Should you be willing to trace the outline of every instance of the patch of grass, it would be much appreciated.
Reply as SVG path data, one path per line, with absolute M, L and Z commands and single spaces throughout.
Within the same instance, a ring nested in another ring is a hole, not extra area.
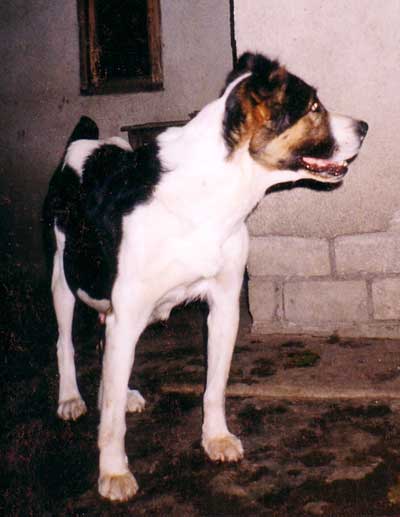
M 284 364 L 284 369 L 295 368 L 301 368 L 312 367 L 316 365 L 320 360 L 320 355 L 310 350 L 302 350 L 304 351 L 289 352 L 286 357 L 286 360 Z
M 277 369 L 273 361 L 269 359 L 262 358 L 255 361 L 255 366 L 251 369 L 250 373 L 253 375 L 257 375 L 262 377 L 266 377 L 274 375 L 276 373 Z
M 305 348 L 305 344 L 303 342 L 299 341 L 287 341 L 281 345 L 281 348 L 298 348 L 302 349 Z

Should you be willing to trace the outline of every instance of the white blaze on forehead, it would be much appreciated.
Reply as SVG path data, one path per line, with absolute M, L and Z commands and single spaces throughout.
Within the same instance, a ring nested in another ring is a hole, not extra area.
M 357 130 L 357 121 L 353 118 L 341 115 L 332 112 L 329 116 L 329 121 L 332 134 L 335 141 L 335 151 L 333 155 L 330 159 L 336 162 L 352 158 L 358 153 L 362 142 Z

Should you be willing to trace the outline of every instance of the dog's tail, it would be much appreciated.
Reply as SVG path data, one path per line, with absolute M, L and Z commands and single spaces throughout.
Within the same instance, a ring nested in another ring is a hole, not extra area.
M 64 186 L 62 181 L 63 177 L 62 173 L 65 156 L 69 146 L 75 141 L 84 139 L 91 140 L 97 140 L 99 137 L 99 129 L 94 120 L 86 116 L 82 116 L 74 128 L 67 141 L 63 155 L 50 181 L 49 190 L 46 200 L 45 205 L 55 192 L 62 190 Z
M 67 148 L 74 142 L 82 139 L 97 140 L 99 137 L 99 130 L 97 124 L 90 118 L 86 116 L 82 116 L 69 137 L 67 141 L 63 156 L 50 182 L 48 192 L 45 199 L 42 211 L 43 233 L 43 240 L 44 244 L 46 261 L 50 273 L 55 249 L 55 244 L 53 227 L 57 218 L 60 222 L 68 216 L 68 196 L 74 197 L 79 184 L 74 186 L 70 184 L 70 179 L 63 174 L 63 165 Z
M 73 131 L 69 138 L 67 143 L 67 147 L 73 142 L 77 140 L 84 139 L 97 140 L 99 137 L 99 130 L 97 124 L 90 118 L 86 116 L 82 116 Z

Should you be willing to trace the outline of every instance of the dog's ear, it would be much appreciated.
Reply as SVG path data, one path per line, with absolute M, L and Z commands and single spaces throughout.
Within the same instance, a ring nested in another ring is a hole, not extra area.
M 281 67 L 277 60 L 272 60 L 262 54 L 256 53 L 246 52 L 241 55 L 232 71 L 227 77 L 226 86 L 234 80 L 247 72 L 251 73 L 248 83 L 249 90 L 261 99 L 267 96 L 278 87 L 285 83 L 287 73 L 285 68 Z
M 257 75 L 269 76 L 272 71 L 279 67 L 279 63 L 275 60 L 272 60 L 262 54 L 246 52 L 240 56 L 233 70 L 243 73 L 247 72 L 245 71 L 251 72 Z
M 251 55 L 246 58 L 246 53 L 244 56 L 251 68 L 252 75 L 249 79 L 247 86 L 249 93 L 257 102 L 261 102 L 270 98 L 272 94 L 276 96 L 279 91 L 283 94 L 286 86 L 287 76 L 288 75 L 286 69 L 279 64 L 276 60 L 272 61 L 264 56 L 259 54 Z
M 288 74 L 285 69 L 279 65 L 278 61 L 273 61 L 260 54 L 245 53 L 240 57 L 234 70 L 228 77 L 228 84 L 248 71 L 251 75 L 235 86 L 227 98 L 224 119 L 224 138 L 230 151 L 235 147 L 244 133 L 249 130 L 249 124 L 255 126 L 262 126 L 265 120 L 275 120 L 284 100 Z

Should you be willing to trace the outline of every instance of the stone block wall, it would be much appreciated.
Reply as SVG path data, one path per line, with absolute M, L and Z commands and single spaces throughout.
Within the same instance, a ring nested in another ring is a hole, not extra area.
M 270 236 L 252 236 L 248 265 L 249 283 L 249 302 L 253 323 L 252 331 L 256 333 L 308 333 L 330 335 L 400 338 L 400 233 L 397 224 L 393 224 L 388 231 L 341 236 L 333 238 L 305 238 L 270 235 Z
M 250 285 L 250 307 L 254 320 L 253 331 L 272 332 L 308 332 L 328 334 L 336 332 L 343 335 L 400 337 L 400 304 L 399 297 L 400 271 L 399 236 L 393 224 L 389 231 L 385 231 L 390 219 L 399 208 L 400 177 L 399 172 L 400 146 L 393 144 L 393 135 L 400 135 L 400 103 L 392 101 L 397 97 L 400 78 L 398 21 L 400 17 L 400 1 L 394 0 L 367 2 L 360 0 L 298 0 L 286 3 L 289 7 L 282 9 L 282 0 L 253 0 L 249 2 L 233 0 L 235 39 L 238 54 L 248 50 L 261 52 L 278 59 L 293 73 L 318 88 L 319 97 L 329 109 L 368 121 L 370 129 L 360 154 L 340 188 L 323 192 L 308 188 L 295 188 L 276 190 L 267 194 L 248 221 L 252 242 L 249 265 Z M 390 81 L 377 80 L 375 70 L 379 70 L 379 77 L 390 77 Z

